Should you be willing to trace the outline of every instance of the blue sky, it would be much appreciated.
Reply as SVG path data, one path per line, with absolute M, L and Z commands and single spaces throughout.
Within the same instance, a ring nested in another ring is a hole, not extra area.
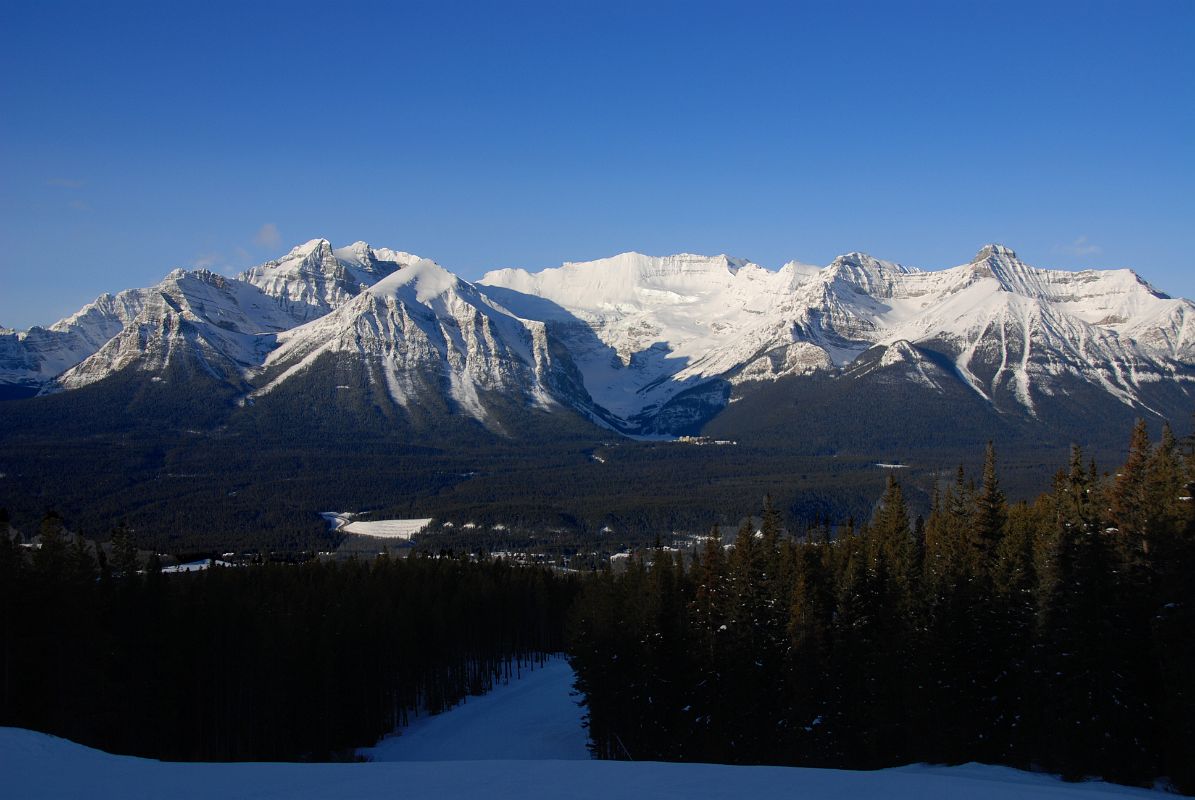
M 106 291 L 155 283 L 173 266 L 202 265 L 230 273 L 320 235 L 340 245 L 359 239 L 432 257 L 469 279 L 497 266 L 543 267 L 626 251 L 732 253 L 775 268 L 790 259 L 823 264 L 852 249 L 926 268 L 965 263 L 985 241 L 1006 242 L 1032 264 L 1070 268 L 1132 266 L 1166 292 L 1195 298 L 1195 263 L 1189 246 L 1195 226 L 1195 2 L 623 3 L 588 3 L 324 3 L 7 3 L 0 15 L 6 46 L 0 49 L 0 323 L 12 327 L 49 323 Z

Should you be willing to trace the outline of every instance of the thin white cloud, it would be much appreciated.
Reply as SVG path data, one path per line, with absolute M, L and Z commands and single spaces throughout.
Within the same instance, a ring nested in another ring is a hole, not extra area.
M 48 186 L 59 188 L 74 189 L 79 189 L 86 185 L 84 181 L 76 179 L 62 178 L 52 178 L 46 181 Z
M 1075 257 L 1084 257 L 1098 255 L 1103 252 L 1101 247 L 1089 241 L 1087 235 L 1082 235 L 1069 244 L 1056 246 L 1054 250 L 1059 253 Z
M 282 242 L 282 238 L 277 226 L 273 223 L 266 223 L 261 226 L 253 238 L 254 243 L 259 247 L 268 248 L 275 248 L 280 246 Z
M 193 267 L 201 269 L 217 270 L 225 264 L 226 260 L 222 254 L 215 252 L 211 252 L 198 255 L 193 259 L 192 264 Z
M 230 254 L 226 251 L 208 251 L 200 253 L 191 259 L 190 266 L 195 269 L 205 269 L 228 276 L 234 276 L 256 261 L 248 250 L 240 246 L 233 246 Z

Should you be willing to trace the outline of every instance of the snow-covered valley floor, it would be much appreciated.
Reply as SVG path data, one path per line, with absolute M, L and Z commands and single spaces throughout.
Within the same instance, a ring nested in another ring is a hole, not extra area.
M 572 675 L 564 661 L 555 661 L 483 696 L 474 698 L 443 715 L 418 720 L 400 736 L 389 737 L 363 753 L 375 760 L 367 763 L 303 764 L 259 763 L 215 764 L 173 763 L 111 755 L 47 735 L 15 728 L 0 728 L 0 798 L 174 799 L 279 798 L 433 798 L 440 800 L 559 798 L 674 798 L 684 800 L 733 798 L 809 800 L 856 798 L 1006 800 L 1013 798 L 1090 799 L 1134 796 L 1160 798 L 1160 793 L 1099 783 L 1068 784 L 1050 776 L 975 764 L 956 767 L 913 766 L 872 772 L 640 762 L 588 761 L 580 712 L 570 694 Z

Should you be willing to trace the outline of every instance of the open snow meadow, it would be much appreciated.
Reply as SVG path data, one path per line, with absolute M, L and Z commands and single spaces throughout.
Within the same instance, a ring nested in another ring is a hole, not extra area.
M 361 752 L 369 763 L 177 763 L 111 755 L 52 736 L 16 728 L 0 728 L 0 784 L 4 798 L 178 799 L 235 798 L 436 798 L 440 800 L 486 798 L 687 798 L 799 798 L 803 800 L 863 798 L 972 798 L 976 800 L 1159 797 L 1161 793 L 1097 782 L 1065 783 L 1055 777 L 975 764 L 952 767 L 918 765 L 872 772 L 791 768 L 589 760 L 581 712 L 572 688 L 573 674 L 564 659 L 557 659 L 442 714 L 418 719 L 403 732 Z
M 408 540 L 427 528 L 432 522 L 431 518 L 358 521 L 354 519 L 357 514 L 346 512 L 321 512 L 320 516 L 326 520 L 333 531 L 379 538 L 388 538 Z

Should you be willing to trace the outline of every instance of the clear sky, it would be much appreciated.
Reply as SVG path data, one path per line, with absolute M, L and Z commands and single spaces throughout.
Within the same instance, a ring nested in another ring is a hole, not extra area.
M 559 2 L 423 3 L 20 2 L 9 0 L 0 17 L 0 323 L 12 327 L 49 323 L 106 291 L 153 284 L 172 267 L 200 265 L 231 273 L 320 235 L 339 245 L 359 239 L 431 257 L 469 279 L 499 265 L 539 268 L 627 251 L 731 253 L 774 268 L 791 259 L 821 264 L 852 249 L 930 269 L 964 263 L 987 241 L 1008 243 L 1030 264 L 1068 268 L 1132 266 L 1167 293 L 1195 297 L 1195 2 L 907 2 L 843 3 Z

